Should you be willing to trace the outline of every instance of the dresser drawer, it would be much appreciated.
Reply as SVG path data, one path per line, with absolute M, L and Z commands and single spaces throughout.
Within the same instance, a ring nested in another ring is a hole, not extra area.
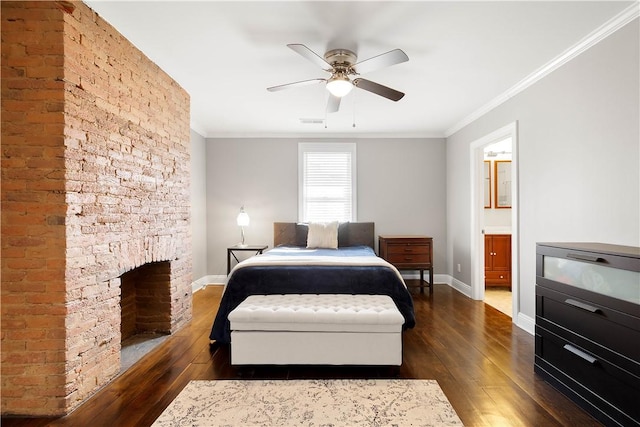
M 485 282 L 490 283 L 502 283 L 509 284 L 511 281 L 510 272 L 498 271 L 485 271 Z
M 418 253 L 389 253 L 386 259 L 392 264 L 424 264 L 426 265 L 431 263 L 430 254 Z
M 572 296 L 546 288 L 538 286 L 536 290 L 536 315 L 538 320 L 549 322 L 592 341 L 640 364 L 640 318 L 614 310 L 595 302 Z
M 422 254 L 429 255 L 431 251 L 429 244 L 405 244 L 389 243 L 387 246 L 387 250 L 389 255 L 398 254 Z
M 640 418 L 640 406 L 637 399 L 640 394 L 640 378 L 624 370 L 607 360 L 585 349 L 579 339 L 579 344 L 551 332 L 540 326 L 536 326 L 536 370 L 542 369 L 545 373 L 549 374 L 572 392 L 580 396 L 604 413 L 615 417 L 617 422 L 623 425 L 637 425 Z

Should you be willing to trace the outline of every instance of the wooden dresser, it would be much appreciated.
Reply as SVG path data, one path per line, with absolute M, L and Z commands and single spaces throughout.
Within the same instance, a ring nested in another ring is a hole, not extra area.
M 399 270 L 419 270 L 420 274 L 420 289 L 422 294 L 424 291 L 424 270 L 429 271 L 429 281 L 427 285 L 432 292 L 433 278 L 433 241 L 432 237 L 411 235 L 379 235 L 379 253 L 381 257 L 391 263 Z
M 511 288 L 511 235 L 505 234 L 485 234 L 485 286 L 498 286 Z
M 536 253 L 536 287 L 535 372 L 607 426 L 640 426 L 640 248 L 596 243 L 538 243 Z

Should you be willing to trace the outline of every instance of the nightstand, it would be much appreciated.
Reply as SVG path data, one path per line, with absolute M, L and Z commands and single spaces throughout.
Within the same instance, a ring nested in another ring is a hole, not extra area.
M 432 237 L 409 235 L 397 235 L 391 236 L 387 235 L 383 236 L 379 236 L 379 252 L 381 257 L 391 263 L 399 270 L 420 270 L 420 287 L 421 293 L 424 293 L 424 270 L 429 270 L 429 281 L 427 285 L 432 292 L 433 288 L 433 250 Z
M 268 249 L 268 245 L 249 245 L 243 246 L 235 245 L 227 248 L 227 276 L 231 270 L 231 257 L 233 257 L 236 261 L 237 264 L 239 261 L 235 253 L 236 252 L 240 252 L 244 251 L 255 252 L 255 255 L 262 254 L 264 250 Z

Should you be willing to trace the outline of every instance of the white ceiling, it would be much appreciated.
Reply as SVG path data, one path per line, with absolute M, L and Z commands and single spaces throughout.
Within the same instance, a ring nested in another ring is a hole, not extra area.
M 281 2 L 259 1 L 110 1 L 88 0 L 86 3 L 178 82 L 191 96 L 192 128 L 207 137 L 285 136 L 445 136 L 469 117 L 571 48 L 633 3 L 609 1 L 519 1 L 469 2 L 447 1 L 374 2 L 358 1 L 289 1 Z M 268 93 L 266 87 L 327 76 L 325 72 L 287 47 L 288 43 L 302 43 L 322 56 L 326 50 L 340 47 L 355 50 L 360 61 L 398 47 L 407 53 L 410 61 L 369 73 L 363 77 L 406 93 L 397 103 L 358 89 L 343 99 L 340 111 L 326 116 L 328 124 L 301 124 L 300 118 L 324 119 L 327 94 L 324 84 Z

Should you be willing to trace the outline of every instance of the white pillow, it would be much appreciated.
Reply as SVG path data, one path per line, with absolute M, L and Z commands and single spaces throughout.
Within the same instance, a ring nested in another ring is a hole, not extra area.
M 338 221 L 327 223 L 309 223 L 308 227 L 307 248 L 322 248 L 337 249 L 338 245 Z

